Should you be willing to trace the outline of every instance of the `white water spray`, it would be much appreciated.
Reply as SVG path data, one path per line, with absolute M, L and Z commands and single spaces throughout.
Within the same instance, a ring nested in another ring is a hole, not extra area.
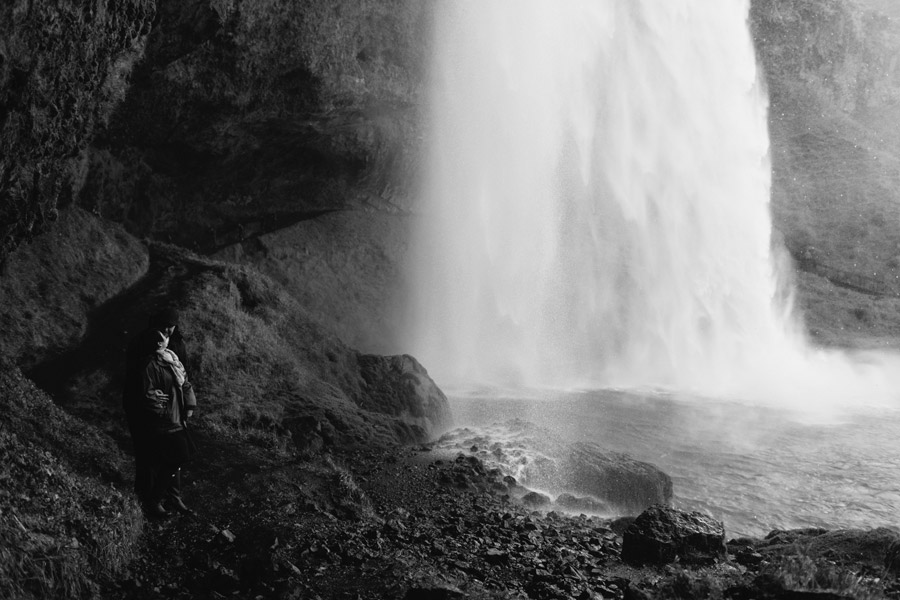
M 769 206 L 770 172 L 765 98 L 748 29 L 746 0 L 455 0 L 437 6 L 427 166 L 421 226 L 413 245 L 413 332 L 410 347 L 440 382 L 485 382 L 531 386 L 654 386 L 713 396 L 819 397 L 834 387 L 833 378 L 859 369 L 839 357 L 809 351 L 797 328 L 773 258 Z

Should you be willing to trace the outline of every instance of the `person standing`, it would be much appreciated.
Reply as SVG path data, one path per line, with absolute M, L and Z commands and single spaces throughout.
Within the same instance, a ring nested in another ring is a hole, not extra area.
M 150 316 L 147 328 L 132 339 L 126 351 L 126 371 L 123 392 L 123 406 L 134 447 L 135 475 L 135 493 L 146 514 L 153 517 L 168 516 L 165 500 L 181 513 L 191 512 L 181 499 L 181 467 L 194 448 L 187 429 L 187 422 L 197 407 L 192 385 L 186 379 L 186 352 L 183 338 L 178 330 L 178 313 L 173 309 L 165 309 Z
M 142 400 L 150 436 L 149 448 L 154 480 L 148 499 L 149 514 L 162 517 L 167 513 L 164 503 L 182 513 L 191 513 L 181 498 L 181 468 L 193 455 L 195 448 L 187 428 L 187 420 L 196 408 L 196 400 L 192 385 L 188 380 L 186 370 L 176 354 L 168 348 L 169 338 L 162 332 L 157 332 L 156 348 L 147 361 L 142 376 Z

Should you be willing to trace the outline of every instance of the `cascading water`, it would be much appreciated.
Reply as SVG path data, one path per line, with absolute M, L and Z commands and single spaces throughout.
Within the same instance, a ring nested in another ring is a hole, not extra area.
M 830 355 L 808 351 L 794 321 L 772 249 L 769 198 L 770 173 L 765 98 L 748 29 L 747 0 L 456 0 L 438 4 L 430 89 L 429 152 L 424 175 L 421 224 L 410 251 L 414 261 L 411 349 L 441 383 L 471 382 L 541 386 L 657 386 L 705 395 L 797 396 L 799 385 L 805 395 L 821 396 L 834 386 L 827 376 L 858 368 Z

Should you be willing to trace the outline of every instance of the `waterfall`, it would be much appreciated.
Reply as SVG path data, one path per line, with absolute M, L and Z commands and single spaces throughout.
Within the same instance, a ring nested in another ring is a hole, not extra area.
M 652 386 L 715 395 L 745 393 L 749 385 L 765 395 L 821 369 L 812 363 L 833 360 L 810 354 L 792 311 L 789 291 L 773 250 L 769 203 L 770 177 L 767 102 L 748 27 L 748 0 L 456 0 L 437 4 L 429 87 L 428 153 L 424 160 L 420 220 L 410 251 L 412 262 L 409 348 L 440 382 L 475 382 L 522 386 Z

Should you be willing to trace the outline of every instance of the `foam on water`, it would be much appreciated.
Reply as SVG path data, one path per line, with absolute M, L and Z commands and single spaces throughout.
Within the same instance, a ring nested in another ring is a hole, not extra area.
M 893 402 L 900 387 L 900 360 L 880 354 L 861 358 L 810 348 L 794 313 L 789 274 L 772 243 L 769 203 L 770 172 L 765 95 L 747 24 L 747 0 L 457 0 L 438 4 L 430 89 L 429 151 L 425 161 L 421 223 L 409 254 L 413 257 L 409 347 L 440 383 L 475 382 L 528 387 L 649 387 L 687 391 L 699 397 L 746 399 L 778 405 L 797 403 L 824 412 L 830 407 Z
M 460 427 L 440 440 L 439 448 L 477 454 L 489 467 L 497 467 L 529 488 L 528 466 L 538 461 L 563 459 L 567 454 L 563 446 L 547 445 L 546 439 L 593 442 L 607 450 L 621 452 L 659 467 L 673 478 L 674 506 L 685 510 L 701 511 L 723 522 L 729 536 L 763 536 L 773 529 L 812 527 L 837 528 L 866 528 L 896 525 L 900 506 L 900 464 L 896 460 L 895 442 L 900 423 L 900 410 L 848 415 L 841 420 L 814 424 L 795 420 L 793 411 L 728 402 L 712 403 L 670 395 L 612 391 L 533 393 L 526 397 L 504 394 L 485 395 L 483 390 L 452 398 L 452 408 Z M 539 484 L 535 488 L 554 498 L 565 491 L 583 497 L 583 492 L 571 489 L 541 489 Z

